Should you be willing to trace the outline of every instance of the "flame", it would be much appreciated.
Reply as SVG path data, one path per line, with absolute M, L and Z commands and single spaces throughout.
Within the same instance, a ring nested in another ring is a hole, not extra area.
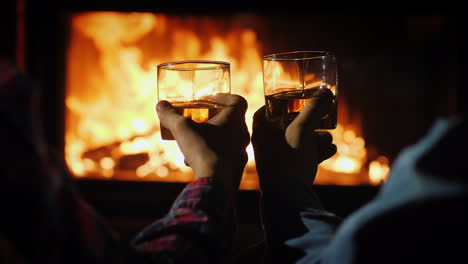
M 331 132 L 334 140 L 335 145 L 337 145 L 337 154 L 331 158 L 323 162 L 322 166 L 327 169 L 345 173 L 355 173 L 359 172 L 366 159 L 366 154 L 365 143 L 363 138 L 357 136 L 353 130 L 346 130 L 342 125 L 338 124 L 336 129 Z
M 163 62 L 190 59 L 230 61 L 232 91 L 245 97 L 249 103 L 246 119 L 250 131 L 254 112 L 264 104 L 261 45 L 254 30 L 235 26 L 225 28 L 206 18 L 176 17 L 151 13 L 87 12 L 73 15 L 71 19 L 70 39 L 67 55 L 65 156 L 67 163 L 76 177 L 103 177 L 116 179 L 172 181 L 190 181 L 193 177 L 191 170 L 184 165 L 184 158 L 178 149 L 176 142 L 161 140 L 159 124 L 154 108 L 156 103 L 156 65 Z M 355 129 L 339 124 L 336 130 L 331 131 L 339 152 L 320 166 L 316 183 L 327 183 L 331 177 L 326 178 L 326 173 L 333 172 L 348 176 L 360 173 L 366 161 L 365 139 L 356 135 Z M 258 189 L 252 146 L 247 147 L 249 158 L 241 185 L 242 189 Z M 364 183 L 378 184 L 388 172 L 384 160 L 373 162 L 369 171 L 372 176 L 365 176 Z M 350 184 L 345 181 L 331 179 L 334 184 Z M 182 82 L 180 88 L 185 89 Z
M 375 160 L 370 162 L 369 167 L 369 177 L 370 181 L 374 184 L 379 184 L 382 182 L 386 181 L 389 175 L 390 170 L 389 163 L 388 159 L 384 156 L 380 156 Z

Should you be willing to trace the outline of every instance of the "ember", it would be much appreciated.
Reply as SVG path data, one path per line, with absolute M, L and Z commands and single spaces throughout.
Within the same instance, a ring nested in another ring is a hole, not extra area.
M 161 140 L 159 124 L 154 108 L 156 103 L 156 65 L 162 62 L 191 59 L 203 59 L 227 61 L 231 63 L 232 81 L 232 92 L 243 95 L 250 104 L 245 121 L 251 126 L 253 113 L 264 104 L 262 72 L 262 45 L 257 38 L 257 31 L 235 25 L 221 25 L 214 20 L 204 17 L 176 17 L 159 14 L 146 13 L 91 12 L 72 15 L 69 45 L 67 54 L 66 135 L 65 149 L 67 163 L 76 177 L 109 178 L 119 180 L 190 181 L 193 176 L 189 168 L 184 165 L 184 158 L 180 153 L 175 142 Z M 345 101 L 339 98 L 338 128 L 331 132 L 339 152 L 320 166 L 316 183 L 345 185 L 356 184 L 379 184 L 389 173 L 389 161 L 384 157 L 368 162 L 364 140 L 359 129 L 347 118 Z M 251 144 L 248 148 L 249 160 L 241 185 L 241 189 L 257 189 L 258 185 Z

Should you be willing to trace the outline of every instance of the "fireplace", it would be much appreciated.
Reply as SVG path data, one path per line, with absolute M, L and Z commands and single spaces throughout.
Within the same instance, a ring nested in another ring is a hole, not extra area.
M 65 155 L 67 163 L 76 177 L 102 179 L 183 182 L 190 181 L 193 177 L 174 141 L 161 140 L 159 123 L 155 121 L 156 65 L 163 62 L 190 59 L 221 60 L 230 62 L 232 74 L 232 92 L 242 94 L 250 104 L 245 118 L 250 129 L 253 113 L 264 104 L 262 70 L 262 56 L 264 48 L 272 37 L 261 37 L 264 33 L 260 27 L 266 18 L 255 14 L 234 14 L 222 17 L 203 15 L 142 12 L 123 12 L 97 11 L 70 13 L 68 43 L 65 54 Z M 359 116 L 350 117 L 345 98 L 339 98 L 339 123 L 337 129 L 332 131 L 339 152 L 320 166 L 316 183 L 341 185 L 360 184 L 379 184 L 388 173 L 389 160 L 384 156 L 368 159 L 366 147 L 358 120 Z M 241 189 L 254 189 L 258 187 L 252 148 L 248 146 L 249 160 L 241 184 Z
M 152 219 L 163 214 L 184 183 L 194 177 L 184 165 L 173 142 L 162 142 L 154 109 L 156 94 L 154 65 L 171 60 L 194 59 L 226 60 L 232 63 L 232 91 L 246 97 L 249 102 L 247 121 L 250 126 L 252 113 L 262 105 L 261 55 L 294 50 L 330 50 L 336 54 L 340 64 L 338 128 L 332 132 L 340 153 L 321 166 L 316 182 L 317 189 L 327 207 L 345 216 L 371 198 L 387 175 L 389 166 L 401 148 L 415 142 L 430 126 L 437 115 L 450 115 L 459 110 L 458 94 L 459 76 L 456 19 L 443 14 L 359 15 L 342 14 L 343 10 L 313 14 L 297 9 L 274 10 L 270 9 L 180 9 L 160 8 L 138 1 L 124 4 L 120 1 L 103 1 L 91 4 L 74 1 L 55 4 L 46 8 L 32 1 L 18 1 L 25 3 L 24 26 L 18 24 L 17 34 L 24 36 L 24 48 L 17 58 L 26 71 L 41 86 L 47 139 L 50 145 L 63 151 L 67 163 L 88 198 L 108 215 L 118 218 L 122 215 L 116 207 L 116 200 L 133 208 L 131 214 Z M 258 196 L 255 168 L 250 150 L 251 158 L 243 176 L 240 208 L 244 223 L 258 223 L 255 213 L 256 208 L 247 209 Z M 153 203 L 149 201 L 155 187 L 163 197 Z M 149 214 L 147 208 L 158 205 L 161 210 Z

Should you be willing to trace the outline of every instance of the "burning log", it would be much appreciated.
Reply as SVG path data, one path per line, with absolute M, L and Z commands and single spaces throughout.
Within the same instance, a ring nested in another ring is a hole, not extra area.
M 156 129 L 154 128 L 147 133 L 133 136 L 125 140 L 112 142 L 106 145 L 97 147 L 84 152 L 81 157 L 81 158 L 89 163 L 89 167 L 95 168 L 98 167 L 104 170 L 112 170 L 116 169 L 126 171 L 135 171 L 139 167 L 146 163 L 150 158 L 148 153 L 144 152 L 136 153 L 124 153 L 122 150 L 122 145 L 127 142 L 131 142 L 139 138 L 143 138 L 148 137 L 155 133 Z
M 82 154 L 82 158 L 85 159 L 89 159 L 97 162 L 103 158 L 106 157 L 113 157 L 117 155 L 115 153 L 119 152 L 119 148 L 122 142 L 115 142 L 108 145 L 103 146 L 88 150 Z
M 135 170 L 139 167 L 146 163 L 149 159 L 149 157 L 148 153 L 140 153 L 136 154 L 124 155 L 117 160 L 116 169 L 125 170 Z

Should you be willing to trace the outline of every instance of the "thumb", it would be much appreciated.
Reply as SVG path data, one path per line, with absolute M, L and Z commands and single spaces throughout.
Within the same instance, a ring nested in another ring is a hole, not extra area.
M 174 137 L 176 137 L 175 133 L 176 133 L 180 130 L 184 130 L 188 129 L 188 120 L 184 117 L 178 113 L 171 103 L 165 100 L 157 102 L 156 108 L 157 114 L 159 118 L 161 126 L 171 131 Z
M 205 147 L 201 142 L 200 137 L 195 128 L 196 123 L 190 119 L 185 117 L 177 112 L 175 108 L 168 101 L 162 100 L 156 105 L 156 109 L 158 116 L 160 120 L 161 126 L 169 130 L 172 134 L 184 156 L 189 155 L 189 157 L 191 152 L 196 152 Z
M 158 102 L 156 106 L 156 110 L 162 126 L 171 130 L 172 125 L 173 127 L 174 121 L 172 120 L 176 120 L 180 118 L 184 118 L 179 114 L 177 113 L 175 109 L 170 102 L 166 101 L 167 100 L 163 100 Z
M 333 97 L 333 93 L 328 88 L 320 88 L 314 95 L 295 119 L 287 128 L 285 136 L 287 141 L 291 147 L 296 148 L 301 147 L 307 149 L 314 143 L 315 137 L 312 131 L 319 128 L 321 118 L 329 111 Z
M 319 126 L 321 118 L 329 111 L 333 98 L 333 93 L 328 88 L 322 88 L 317 91 L 294 121 L 293 120 L 294 125 L 300 128 L 313 129 L 317 129 Z

